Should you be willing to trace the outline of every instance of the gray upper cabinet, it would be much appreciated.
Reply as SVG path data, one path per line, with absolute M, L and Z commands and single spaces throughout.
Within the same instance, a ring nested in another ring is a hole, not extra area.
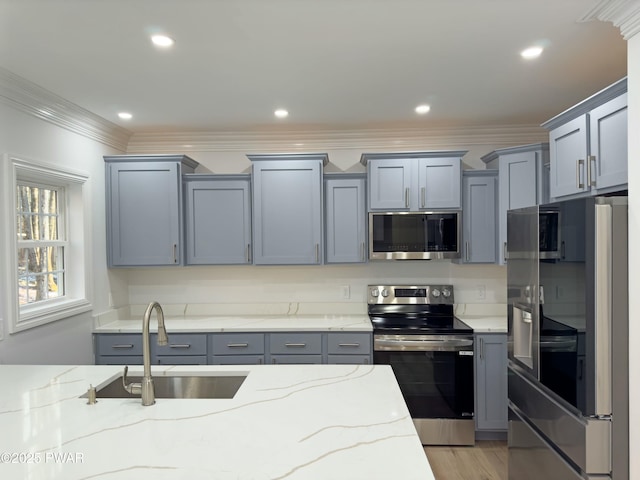
M 365 196 L 366 180 L 364 174 L 326 174 L 324 177 L 325 187 L 325 237 L 326 263 L 362 263 L 366 261 L 366 200 Z
M 548 171 L 545 167 L 549 160 L 549 144 L 541 143 L 496 150 L 482 157 L 482 161 L 486 164 L 488 169 L 497 169 L 498 175 L 498 264 L 504 264 L 506 260 L 506 219 L 508 210 L 532 206 L 548 202 Z
M 192 173 L 198 164 L 190 158 L 183 155 L 121 155 L 104 157 L 106 169 L 106 216 L 107 238 L 107 259 L 109 267 L 138 266 L 180 265 L 182 261 L 182 211 L 181 174 Z
M 497 213 L 497 192 L 498 170 L 464 170 L 463 175 L 463 215 L 462 219 L 463 231 L 463 249 L 460 263 L 496 263 L 497 257 L 497 234 L 498 230 Z
M 286 155 L 248 155 L 252 162 L 253 244 L 253 264 L 322 264 L 323 250 L 322 179 L 323 167 L 328 161 L 327 154 L 290 154 Z
M 250 175 L 205 175 L 195 174 L 183 176 L 185 196 L 185 221 L 186 265 L 218 264 L 246 264 L 251 262 L 251 224 Z
M 467 151 L 443 151 L 437 152 L 375 153 L 362 154 L 361 163 L 367 167 L 368 174 L 369 210 L 400 211 L 413 211 L 461 208 L 461 159 Z
M 571 196 L 582 196 L 609 192 L 626 188 L 627 180 L 627 82 L 626 77 L 545 123 L 544 127 L 550 130 L 550 196 L 555 199 Z

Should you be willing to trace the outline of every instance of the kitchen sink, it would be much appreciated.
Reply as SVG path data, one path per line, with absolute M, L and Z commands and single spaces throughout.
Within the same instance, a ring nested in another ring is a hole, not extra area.
M 155 398 L 176 399 L 228 399 L 233 398 L 246 378 L 246 375 L 223 375 L 209 376 L 178 375 L 174 376 L 154 376 L 153 381 L 155 392 Z M 122 375 L 96 390 L 96 398 L 139 398 L 139 395 L 131 394 L 124 389 Z M 137 383 L 141 382 L 142 376 L 127 376 L 127 383 L 133 382 Z M 87 393 L 80 398 L 87 398 Z

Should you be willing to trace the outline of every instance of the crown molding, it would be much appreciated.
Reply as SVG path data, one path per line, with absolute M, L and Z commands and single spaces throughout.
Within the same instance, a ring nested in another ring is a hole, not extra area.
M 444 150 L 472 145 L 513 145 L 526 144 L 548 141 L 548 132 L 538 125 L 496 125 L 489 127 L 413 128 L 364 129 L 360 130 L 320 130 L 276 132 L 190 132 L 168 133 L 134 133 L 130 139 L 126 153 L 168 153 L 197 151 L 198 152 L 240 152 L 245 153 L 258 151 L 262 153 L 277 152 L 317 151 L 351 149 L 362 150 L 405 150 L 427 148 Z
M 579 21 L 584 22 L 595 20 L 608 21 L 612 22 L 614 26 L 619 27 L 622 35 L 625 40 L 629 39 L 640 32 L 640 0 L 602 0 L 583 16 Z
M 127 146 L 131 132 L 57 95 L 5 69 L 0 66 L 0 101 L 22 112 L 109 146 L 121 151 L 126 151 Z

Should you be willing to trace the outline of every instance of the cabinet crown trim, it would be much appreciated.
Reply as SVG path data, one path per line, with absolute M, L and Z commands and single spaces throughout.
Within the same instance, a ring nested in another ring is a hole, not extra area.
M 598 92 L 554 117 L 541 125 L 544 128 L 551 130 L 568 122 L 621 95 L 627 92 L 627 76 Z
M 181 162 L 182 164 L 194 169 L 199 165 L 199 163 L 186 155 L 180 154 L 154 154 L 150 155 L 121 155 L 103 156 L 105 163 L 132 162 Z
M 325 153 L 281 153 L 279 154 L 248 154 L 247 156 L 251 162 L 260 161 L 271 161 L 275 160 L 280 161 L 282 160 L 287 161 L 298 161 L 302 160 L 317 161 L 322 161 L 323 166 L 326 166 L 329 162 L 328 155 Z
M 445 151 L 427 151 L 405 152 L 362 153 L 360 163 L 365 166 L 367 165 L 368 161 L 373 160 L 400 159 L 413 159 L 430 158 L 457 157 L 461 158 L 469 151 L 467 150 L 452 151 L 449 150 Z
M 489 163 L 503 155 L 528 152 L 540 150 L 549 152 L 549 143 L 543 142 L 544 143 L 539 143 L 520 146 L 514 147 L 509 147 L 495 150 L 481 157 L 481 159 L 485 164 Z

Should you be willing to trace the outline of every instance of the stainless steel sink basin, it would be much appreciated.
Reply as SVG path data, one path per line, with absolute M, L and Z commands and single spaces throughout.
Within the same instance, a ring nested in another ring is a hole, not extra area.
M 239 375 L 195 376 L 189 375 L 177 376 L 154 376 L 153 380 L 155 391 L 155 398 L 176 399 L 228 399 L 233 398 L 245 379 L 247 375 Z M 139 395 L 133 395 L 127 392 L 123 386 L 122 375 L 112 381 L 96 391 L 96 398 L 139 398 Z M 141 382 L 141 376 L 127 376 L 127 382 Z M 81 397 L 86 398 L 87 394 Z

